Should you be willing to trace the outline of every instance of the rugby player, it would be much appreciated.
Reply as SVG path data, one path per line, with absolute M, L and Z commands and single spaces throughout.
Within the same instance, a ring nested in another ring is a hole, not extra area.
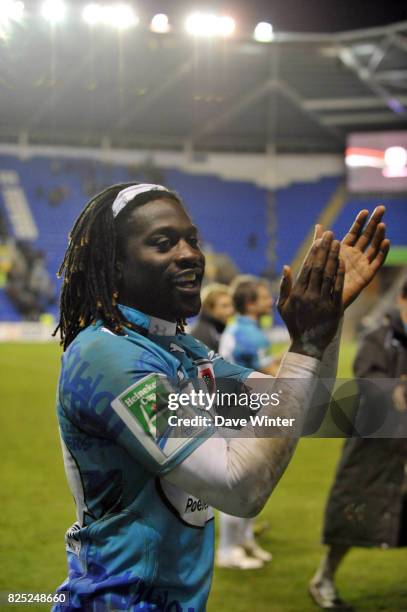
M 204 610 L 212 579 L 214 531 L 211 506 L 230 514 L 251 518 L 261 510 L 289 462 L 298 440 L 293 437 L 267 438 L 263 436 L 224 438 L 210 428 L 187 438 L 157 435 L 155 420 L 161 409 L 159 402 L 169 381 L 176 390 L 200 378 L 210 384 L 218 377 L 229 380 L 239 388 L 259 376 L 250 369 L 225 362 L 183 330 L 185 318 L 199 313 L 200 290 L 205 260 L 199 246 L 197 231 L 178 196 L 163 186 L 124 184 L 110 187 L 90 201 L 74 225 L 60 272 L 63 276 L 59 328 L 64 349 L 57 398 L 57 409 L 67 478 L 76 503 L 77 521 L 65 534 L 69 575 L 58 591 L 69 591 L 69 605 L 54 610 L 181 610 L 190 612 Z M 381 220 L 385 207 L 378 207 L 364 230 L 368 211 L 361 211 L 341 246 L 330 232 L 319 233 L 295 282 L 288 266 L 284 270 L 278 306 L 293 341 L 279 369 L 278 384 L 297 379 L 301 384 L 288 387 L 282 399 L 284 413 L 301 423 L 312 401 L 317 376 L 335 377 L 340 321 L 344 309 L 372 278 L 386 257 L 389 246 Z M 264 406 L 263 413 L 272 415 L 273 409 Z
M 270 340 L 260 326 L 261 316 L 270 315 L 273 302 L 271 293 L 267 282 L 259 278 L 245 276 L 235 279 L 232 295 L 237 314 L 235 320 L 228 324 L 220 340 L 219 354 L 229 362 L 240 364 L 266 374 L 275 375 L 278 368 L 274 369 Z M 236 517 L 223 513 L 219 513 L 219 544 L 216 556 L 216 564 L 220 567 L 242 569 L 255 569 L 263 567 L 264 562 L 272 560 L 272 555 L 258 545 L 255 539 L 253 527 L 253 519 Z

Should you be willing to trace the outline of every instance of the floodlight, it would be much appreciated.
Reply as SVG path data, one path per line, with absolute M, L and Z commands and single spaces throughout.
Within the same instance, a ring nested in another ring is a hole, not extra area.
M 274 36 L 273 31 L 273 27 L 271 23 L 265 22 L 259 22 L 256 26 L 254 33 L 254 39 L 259 42 L 267 43 L 272 41 Z
M 119 4 L 115 5 L 108 5 L 103 7 L 103 16 L 102 20 L 106 25 L 110 25 L 120 30 L 126 29 L 135 26 L 139 23 L 139 18 L 135 14 L 133 10 L 129 5 L 123 4 Z
M 190 15 L 185 22 L 187 32 L 194 36 L 208 37 L 215 36 L 228 36 L 232 34 L 235 28 L 235 21 L 230 17 L 225 16 L 219 17 L 214 14 L 197 12 Z
M 44 0 L 43 5 L 42 3 L 41 13 L 44 18 L 52 24 L 56 24 L 64 19 L 66 11 L 65 3 L 61 0 Z
M 209 37 L 215 35 L 216 33 L 217 20 L 215 14 L 193 13 L 187 18 L 186 23 L 186 29 L 189 34 L 196 36 L 205 36 Z
M 151 31 L 158 33 L 167 33 L 170 29 L 169 20 L 167 15 L 162 13 L 154 15 L 152 19 L 150 26 Z
M 10 21 L 20 21 L 22 18 L 24 10 L 24 4 L 22 1 L 10 0 L 3 0 L 0 5 L 0 24 L 4 25 L 8 25 Z
M 103 8 L 99 4 L 93 3 L 85 6 L 82 12 L 82 16 L 85 22 L 91 25 L 95 25 L 101 22 L 103 18 Z
M 236 24 L 234 19 L 228 16 L 223 16 L 219 18 L 218 19 L 218 33 L 222 36 L 228 36 L 232 35 L 235 30 Z

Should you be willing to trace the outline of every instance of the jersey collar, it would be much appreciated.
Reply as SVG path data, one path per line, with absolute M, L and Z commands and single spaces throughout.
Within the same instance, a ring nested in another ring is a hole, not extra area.
M 153 335 L 172 336 L 176 335 L 177 326 L 176 322 L 169 322 L 169 321 L 148 315 L 136 309 L 119 304 L 118 306 L 128 321 L 146 330 L 149 334 Z

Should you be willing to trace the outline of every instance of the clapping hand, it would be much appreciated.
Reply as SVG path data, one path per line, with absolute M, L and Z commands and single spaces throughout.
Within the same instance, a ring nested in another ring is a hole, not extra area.
M 291 269 L 285 265 L 278 303 L 278 309 L 288 329 L 292 342 L 290 351 L 320 358 L 335 334 L 343 311 L 342 299 L 344 284 L 345 267 L 339 256 L 341 246 L 339 241 L 333 239 L 333 233 L 328 231 L 314 242 L 294 283 Z
M 367 210 L 360 211 L 348 232 L 342 240 L 340 248 L 340 257 L 344 262 L 346 271 L 342 298 L 344 308 L 350 305 L 370 282 L 383 264 L 385 260 L 390 247 L 390 241 L 385 238 L 386 226 L 381 221 L 386 208 L 380 204 L 373 212 L 367 225 L 365 226 L 369 214 Z M 321 238 L 323 230 L 321 225 L 316 225 L 314 240 Z

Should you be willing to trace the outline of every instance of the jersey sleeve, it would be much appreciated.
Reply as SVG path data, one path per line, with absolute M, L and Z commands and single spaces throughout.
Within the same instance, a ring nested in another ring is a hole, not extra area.
M 253 368 L 247 367 L 242 366 L 235 363 L 229 362 L 222 357 L 218 355 L 216 355 L 213 362 L 214 371 L 216 379 L 229 379 L 234 380 L 238 383 L 243 382 L 254 370 Z
M 171 394 L 178 394 L 176 371 L 154 348 L 141 346 L 135 351 L 134 346 L 128 347 L 125 339 L 106 334 L 104 337 L 100 335 L 84 348 L 78 342 L 70 348 L 64 360 L 59 387 L 59 403 L 67 418 L 83 431 L 93 438 L 114 440 L 151 473 L 163 475 L 181 462 L 198 446 L 213 433 L 210 426 L 190 428 L 185 435 L 178 427 L 170 425 L 169 416 L 180 413 L 169 410 Z M 183 406 L 182 417 L 196 417 L 200 410 L 191 406 Z

